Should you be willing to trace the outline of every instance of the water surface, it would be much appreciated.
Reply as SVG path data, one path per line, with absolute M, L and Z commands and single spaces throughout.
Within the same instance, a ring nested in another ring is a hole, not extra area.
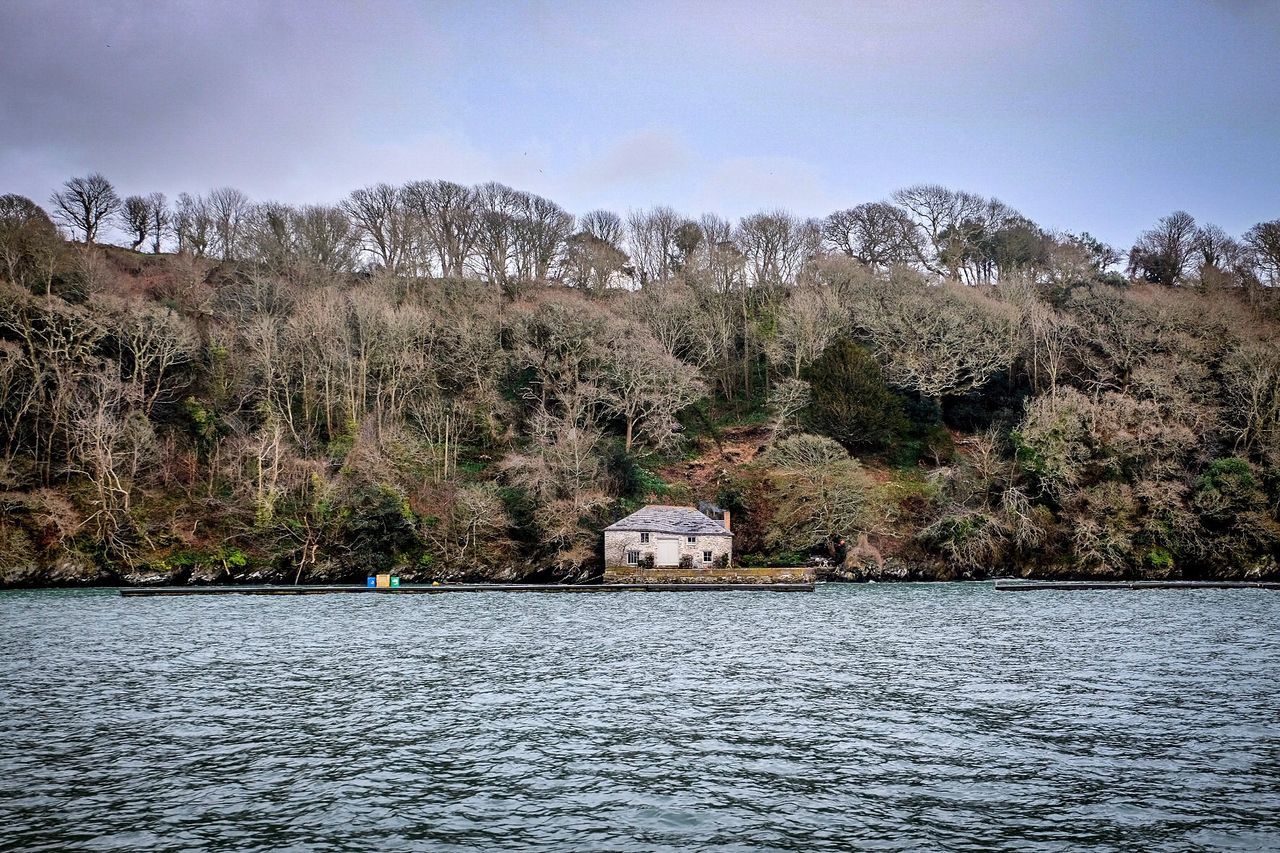
M 0 847 L 12 849 L 409 850 L 1074 850 L 1280 849 L 1280 593 L 1256 590 L 996 593 L 986 584 L 827 586 L 812 594 L 756 593 L 120 598 L 112 592 L 0 592 Z

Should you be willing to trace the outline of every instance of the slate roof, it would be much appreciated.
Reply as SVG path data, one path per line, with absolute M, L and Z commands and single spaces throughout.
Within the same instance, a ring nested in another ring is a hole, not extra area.
M 605 528 L 606 531 L 635 531 L 678 534 L 685 535 L 709 535 L 730 536 L 734 535 L 719 521 L 714 520 L 695 509 L 690 507 L 658 505 L 649 505 Z

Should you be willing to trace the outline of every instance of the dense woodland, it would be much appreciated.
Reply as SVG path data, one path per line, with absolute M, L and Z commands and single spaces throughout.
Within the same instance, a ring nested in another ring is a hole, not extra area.
M 774 210 L 731 222 L 713 214 L 691 219 L 668 208 L 572 215 L 550 200 L 495 183 L 471 187 L 435 180 L 360 188 L 338 205 L 257 204 L 232 188 L 201 195 L 121 197 L 100 174 L 68 180 L 43 207 L 22 196 L 0 195 L 0 584 L 360 580 L 373 569 L 394 569 L 407 579 L 593 579 L 601 574 L 601 527 L 643 503 L 714 503 L 733 511 L 738 561 L 751 565 L 820 560 L 831 578 L 956 578 L 1005 574 L 1094 577 L 1276 577 L 1280 529 L 1280 219 L 1232 236 L 1181 211 L 1160 219 L 1124 253 L 1087 235 L 1047 231 L 995 199 L 922 185 L 812 221 Z

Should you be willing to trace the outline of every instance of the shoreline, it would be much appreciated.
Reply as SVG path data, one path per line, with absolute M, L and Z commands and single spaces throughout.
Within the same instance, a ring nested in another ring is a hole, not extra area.
M 815 592 L 815 583 L 711 583 L 679 584 L 637 583 L 569 585 L 563 584 L 462 584 L 440 585 L 402 585 L 398 587 L 378 587 L 337 585 L 311 586 L 243 586 L 199 587 L 140 587 L 119 589 L 120 597 L 157 597 L 235 595 L 255 595 L 278 596 L 335 594 L 423 595 L 454 593 L 551 593 L 688 592 L 736 591 L 751 592 Z
M 1280 581 L 1237 581 L 1149 580 L 1127 581 L 1060 581 L 1010 580 L 996 579 L 994 583 L 994 590 L 1004 592 L 1047 591 L 1137 590 L 1160 589 L 1164 590 L 1179 589 L 1259 589 L 1280 590 Z
M 114 591 L 123 597 L 158 597 L 236 595 L 396 594 L 427 594 L 471 592 L 591 593 L 640 591 L 653 592 L 746 591 L 816 591 L 819 586 L 848 586 L 887 585 L 892 586 L 972 584 L 986 585 L 998 592 L 1033 592 L 1058 591 L 1252 589 L 1280 591 L 1280 580 L 1030 580 L 1014 578 L 988 578 L 984 579 L 852 581 L 835 579 L 795 583 L 735 583 L 731 582 L 671 583 L 484 583 L 406 584 L 393 588 L 382 588 L 351 584 L 250 584 L 130 585 L 107 584 L 0 587 L 0 593 L 72 590 L 93 590 Z

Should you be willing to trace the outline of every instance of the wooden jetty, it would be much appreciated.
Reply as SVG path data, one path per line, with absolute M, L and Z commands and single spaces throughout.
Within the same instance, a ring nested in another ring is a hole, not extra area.
M 1280 590 L 1280 582 L 1159 580 L 1119 581 L 1041 581 L 997 580 L 995 586 L 996 591 L 1011 592 L 1057 590 L 1068 590 L 1077 591 L 1100 590 L 1191 589 L 1261 589 Z
M 511 593 L 574 593 L 748 591 L 761 592 L 813 592 L 816 584 L 811 583 L 631 583 L 571 585 L 567 584 L 446 584 L 438 585 L 412 584 L 395 587 L 372 587 L 365 585 L 337 585 L 181 586 L 120 588 L 120 595 L 124 597 L 160 597 L 175 596 L 373 594 L 378 595 L 506 592 Z

